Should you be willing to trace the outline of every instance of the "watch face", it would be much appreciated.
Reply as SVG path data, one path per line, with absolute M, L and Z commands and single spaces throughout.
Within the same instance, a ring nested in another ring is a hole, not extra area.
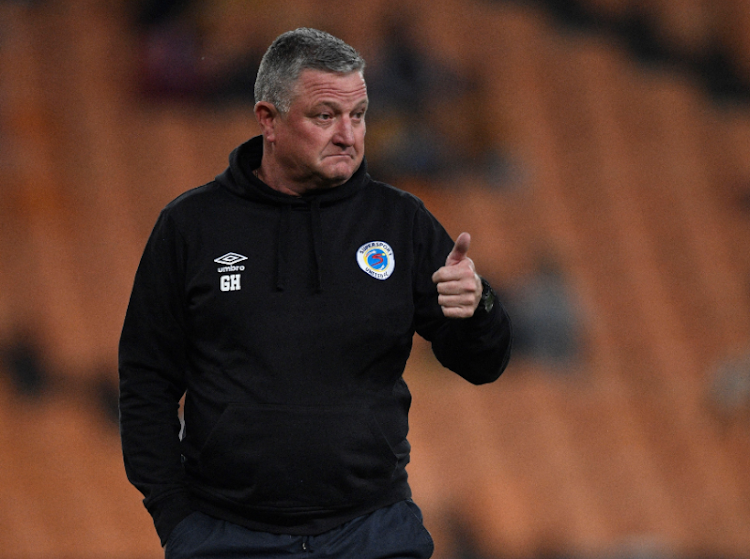
M 494 306 L 495 299 L 496 297 L 494 292 L 489 284 L 483 281 L 483 291 L 480 302 L 486 312 L 490 312 Z
M 493 294 L 490 291 L 490 293 L 484 302 L 485 311 L 490 312 L 494 306 L 495 299 Z

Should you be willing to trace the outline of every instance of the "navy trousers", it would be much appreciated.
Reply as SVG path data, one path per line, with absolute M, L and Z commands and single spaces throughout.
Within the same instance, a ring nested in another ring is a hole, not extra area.
M 254 531 L 198 512 L 191 514 L 175 527 L 165 547 L 165 559 L 397 559 L 427 559 L 432 556 L 434 546 L 431 536 L 424 526 L 420 509 L 410 500 L 406 500 L 355 519 L 323 534 L 312 536 L 293 536 Z

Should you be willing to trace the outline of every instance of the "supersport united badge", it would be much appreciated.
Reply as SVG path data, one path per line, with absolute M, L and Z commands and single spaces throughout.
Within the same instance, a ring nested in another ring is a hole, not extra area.
M 369 275 L 374 278 L 380 280 L 385 280 L 389 278 L 393 272 L 395 265 L 395 261 L 393 249 L 386 243 L 382 241 L 371 241 L 361 246 L 357 251 L 357 261 L 360 268 Z

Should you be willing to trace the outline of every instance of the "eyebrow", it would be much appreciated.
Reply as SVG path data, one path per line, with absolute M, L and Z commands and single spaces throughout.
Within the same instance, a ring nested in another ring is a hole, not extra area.
M 320 101 L 313 106 L 314 109 L 324 106 L 328 107 L 334 110 L 341 111 L 341 105 L 334 101 Z M 369 99 L 364 99 L 356 104 L 353 109 L 368 108 L 369 106 Z

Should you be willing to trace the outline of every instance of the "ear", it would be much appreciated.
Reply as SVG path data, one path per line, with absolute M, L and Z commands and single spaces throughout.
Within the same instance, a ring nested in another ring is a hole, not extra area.
M 275 106 L 272 103 L 261 101 L 254 105 L 254 112 L 256 120 L 260 126 L 261 132 L 267 141 L 274 141 L 275 137 L 275 124 L 279 113 Z

